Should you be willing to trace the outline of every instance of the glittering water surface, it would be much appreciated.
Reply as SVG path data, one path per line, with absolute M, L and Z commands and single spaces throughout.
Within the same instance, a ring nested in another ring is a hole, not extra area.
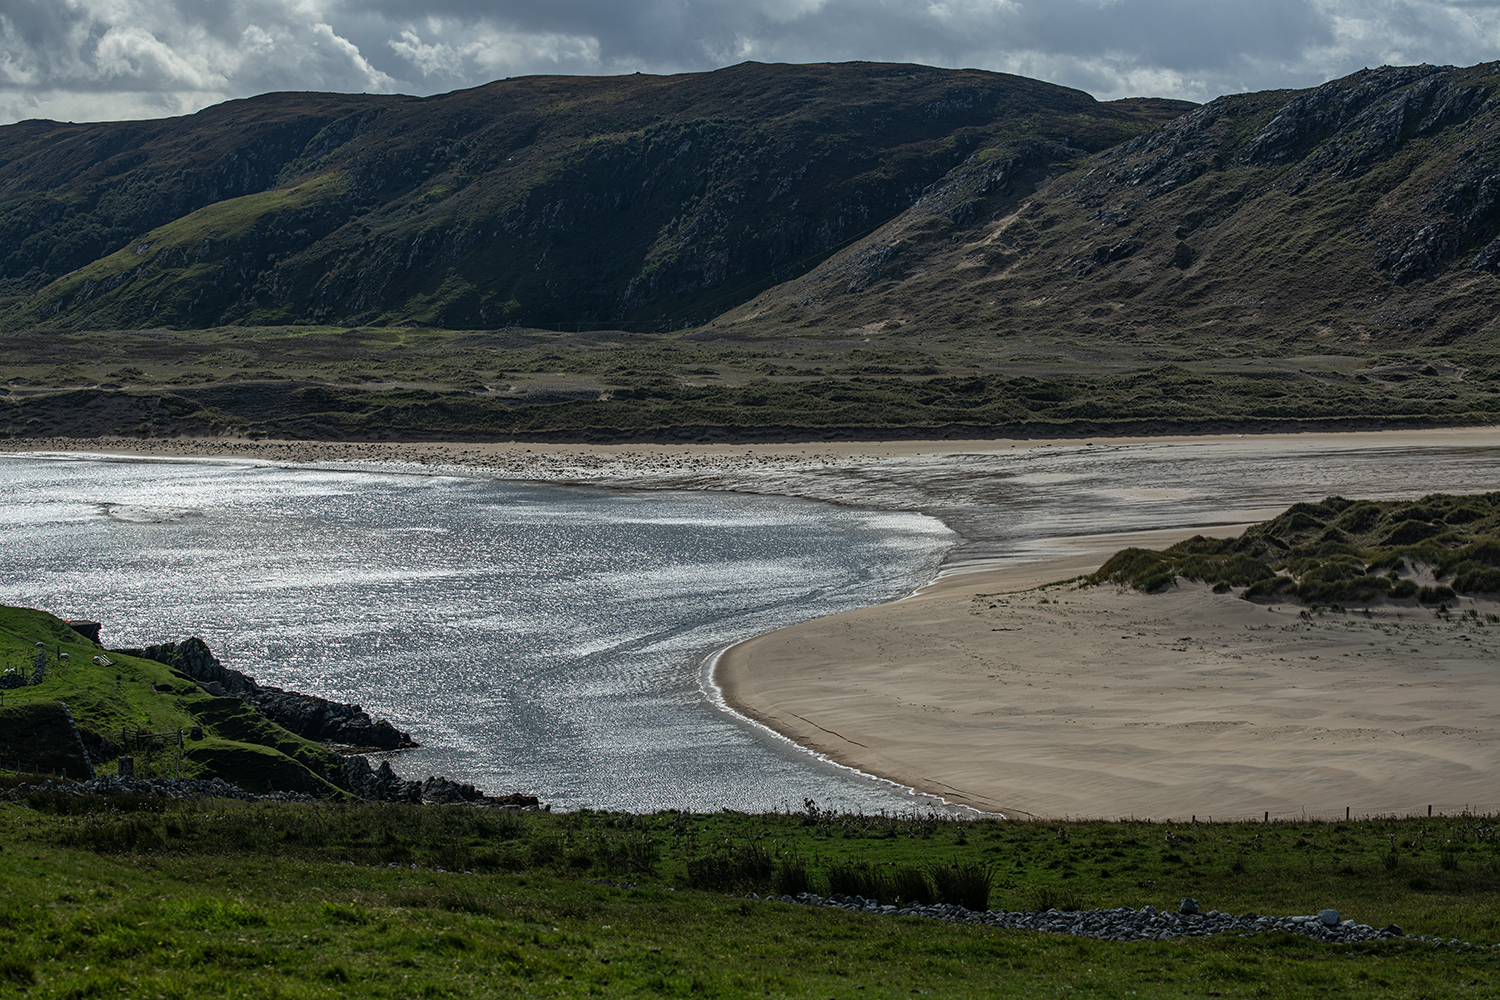
M 411 732 L 424 746 L 392 760 L 407 777 L 443 773 L 497 792 L 525 790 L 561 808 L 800 809 L 804 795 L 849 809 L 909 808 L 930 801 L 821 761 L 712 705 L 700 689 L 698 664 L 714 648 L 782 625 L 899 596 L 928 580 L 955 537 L 939 521 L 913 513 L 878 513 L 798 500 L 719 493 L 641 492 L 544 486 L 436 476 L 326 471 L 201 462 L 114 462 L 9 458 L 0 463 L 0 601 L 103 621 L 106 645 L 127 647 L 200 634 L 224 663 L 274 685 L 355 703 Z

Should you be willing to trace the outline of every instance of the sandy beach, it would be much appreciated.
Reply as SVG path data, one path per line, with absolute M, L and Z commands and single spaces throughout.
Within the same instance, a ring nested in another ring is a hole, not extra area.
M 1494 777 L 1499 760 L 1500 672 L 1495 671 L 1500 605 L 1461 600 L 1449 622 L 1415 606 L 1380 606 L 1367 613 L 1306 615 L 1299 605 L 1257 605 L 1192 584 L 1150 596 L 1109 587 L 1037 586 L 1086 574 L 1127 544 L 1159 547 L 1195 533 L 1230 535 L 1298 500 L 1324 496 L 1324 483 L 1280 483 L 1277 463 L 1297 454 L 1315 471 L 1322 455 L 1353 451 L 1370 456 L 1366 478 L 1347 487 L 1349 496 L 1400 495 L 1490 487 L 1494 428 L 1173 439 L 708 445 L 373 444 L 207 440 L 60 439 L 0 442 L 0 450 L 167 458 L 185 456 L 340 466 L 401 465 L 529 479 L 663 489 L 730 489 L 935 513 L 970 537 L 973 527 L 1004 537 L 1003 486 L 1012 480 L 1035 492 L 1061 477 L 1097 493 L 1091 470 L 1145 447 L 1165 470 L 1154 487 L 1118 486 L 1092 511 L 1141 504 L 1138 520 L 1172 527 L 1094 536 L 1064 518 L 1006 560 L 955 561 L 935 582 L 905 600 L 800 624 L 738 644 L 719 657 L 714 676 L 728 705 L 835 761 L 983 810 L 1017 816 L 1182 818 L 1411 813 L 1500 809 Z M 1266 483 L 1229 497 L 1191 494 L 1180 462 L 1231 452 L 1267 463 Z M 1439 483 L 1424 466 L 1400 480 L 1398 454 L 1430 451 L 1452 456 Z M 1071 472 L 1028 459 L 1068 452 Z
M 1307 615 L 1301 606 L 1255 604 L 1190 583 L 1159 595 L 1072 584 L 1034 589 L 1045 580 L 1075 575 L 1098 561 L 1084 554 L 1077 558 L 949 577 L 903 601 L 798 625 L 736 645 L 720 657 L 715 674 L 728 704 L 834 760 L 985 811 L 1044 817 L 1218 818 L 1402 814 L 1500 808 L 1494 776 L 1500 764 L 1500 676 L 1495 672 L 1500 626 L 1483 621 L 1500 606 L 1463 600 L 1451 623 L 1422 608 L 1386 606 L 1364 613 Z M 1482 619 L 1459 617 L 1472 608 Z

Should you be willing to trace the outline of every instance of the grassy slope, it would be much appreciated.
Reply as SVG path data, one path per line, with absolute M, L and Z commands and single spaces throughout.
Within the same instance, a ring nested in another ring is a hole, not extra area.
M 283 188 L 186 217 L 64 283 L 135 304 L 130 322 L 146 322 L 159 301 L 200 302 L 193 324 L 231 318 L 248 325 L 197 330 L 37 329 L 7 334 L 3 378 L 28 380 L 0 410 L 0 425 L 11 436 L 236 432 L 291 437 L 662 438 L 1082 434 L 1492 423 L 1500 412 L 1500 278 L 1467 266 L 1493 233 L 1482 168 L 1500 151 L 1486 102 L 1498 79 L 1484 67 L 1372 70 L 1313 90 L 1230 96 L 1080 163 L 1077 158 L 1172 111 L 1146 101 L 1093 105 L 1084 96 L 996 74 L 946 75 L 910 67 L 744 67 L 705 76 L 583 81 L 547 77 L 390 109 L 291 171 L 339 171 L 314 219 L 289 219 Z M 497 295 L 485 325 L 524 319 L 542 288 L 630 297 L 644 312 L 569 312 L 575 331 L 434 329 L 463 322 L 441 303 Z M 374 303 L 372 280 L 407 304 L 381 315 L 390 326 L 268 326 L 257 287 L 323 287 L 311 316 L 350 318 L 338 294 Z M 829 251 L 877 213 L 865 197 L 937 164 L 960 147 L 975 151 L 907 211 L 819 265 L 798 248 L 810 240 Z M 202 263 L 189 250 L 210 217 L 244 210 L 249 243 L 338 224 L 325 240 L 254 264 L 234 239 L 215 242 Z M 602 316 L 656 316 L 661 294 L 692 312 L 750 298 L 698 330 L 680 333 L 576 332 Z M 644 171 L 664 186 L 602 229 L 589 198 Z M 758 296 L 737 278 L 794 266 L 807 274 Z M 446 261 L 441 271 L 392 269 L 399 250 Z M 218 284 L 193 290 L 174 279 L 211 259 Z M 781 247 L 753 267 L 735 232 Z M 599 234 L 617 223 L 650 239 L 632 249 Z M 489 219 L 518 244 L 500 253 L 474 220 Z M 861 131 L 883 115 L 905 124 L 877 142 Z M 718 151 L 709 163 L 667 155 L 684 144 Z M 422 169 L 402 180 L 400 162 L 421 138 Z M 92 313 L 85 326 L 124 319 L 114 305 Z M 155 252 L 187 264 L 133 270 Z M 384 198 L 358 225 L 337 223 L 338 211 L 364 211 Z M 1282 120 L 1303 121 L 1295 135 L 1269 140 Z M 734 141 L 705 143 L 699 129 L 728 130 Z M 1418 245 L 1430 225 L 1440 237 L 1430 255 Z M 395 130 L 420 111 L 428 131 Z
M 48 814 L 54 803 L 34 796 L 31 811 L 0 806 L 0 873 L 8 892 L 0 907 L 0 976 L 11 991 L 30 995 L 211 997 L 590 995 L 806 996 L 1009 995 L 1179 996 L 1187 992 L 1237 996 L 1479 997 L 1493 994 L 1496 976 L 1493 957 L 1431 948 L 1326 947 L 1284 934 L 1122 944 L 807 909 L 690 888 L 687 862 L 723 850 L 810 859 L 814 888 L 835 863 L 894 868 L 972 860 L 993 864 L 1001 875 L 992 905 L 1174 905 L 1182 894 L 1224 911 L 1306 912 L 1330 905 L 1359 920 L 1490 944 L 1500 936 L 1494 831 L 1477 819 L 1223 825 L 955 823 L 821 816 L 541 814 L 521 817 L 465 810 L 189 802 L 154 808 L 128 801 L 120 813 L 73 801 L 92 818 Z M 616 847 L 625 840 L 652 845 L 655 871 L 631 870 Z M 589 879 L 637 884 L 618 889 Z M 440 874 L 464 865 L 476 874 Z
M 1376 355 L 1382 349 L 1461 346 L 1495 351 L 1500 278 L 1468 266 L 1495 235 L 1493 206 L 1475 190 L 1500 145 L 1491 126 L 1500 111 L 1489 98 L 1500 85 L 1493 63 L 1465 69 L 1387 69 L 1363 72 L 1309 91 L 1277 91 L 1224 97 L 1131 142 L 1056 172 L 1032 197 L 1006 199 L 975 180 L 983 165 L 965 165 L 913 209 L 811 272 L 725 313 L 714 327 L 735 337 L 829 336 L 889 326 L 918 341 L 957 331 L 1013 343 L 1025 354 L 1038 338 L 1054 338 L 1065 357 L 1107 344 L 1229 348 L 1237 343 L 1245 356 L 1283 353 Z M 1442 237 L 1441 247 L 1400 269 L 1392 263 L 1428 225 Z M 855 281 L 861 263 L 883 247 L 890 256 L 878 270 Z M 1287 120 L 1300 128 L 1269 151 L 1266 138 Z M 1449 99 L 1463 111 L 1445 113 Z
M 105 740 L 120 746 L 122 730 L 160 734 L 203 726 L 204 739 L 187 742 L 182 762 L 183 777 L 220 777 L 253 791 L 294 790 L 323 795 L 343 794 L 325 779 L 339 768 L 339 756 L 320 745 L 295 736 L 233 698 L 215 698 L 162 663 L 111 652 L 112 666 L 100 666 L 91 661 L 104 650 L 43 611 L 0 607 L 0 663 L 30 676 L 37 641 L 45 642 L 48 655 L 47 676 L 41 685 L 6 690 L 0 714 L 7 735 L 0 737 L 0 758 L 7 766 L 38 767 L 53 762 L 80 778 L 84 765 L 68 733 L 60 748 L 55 739 L 33 740 L 26 734 L 52 716 L 57 701 L 65 703 L 91 747 Z M 138 776 L 172 777 L 178 768 L 175 739 L 132 747 L 126 752 L 135 757 Z M 70 666 L 58 671 L 58 652 L 69 654 Z M 112 774 L 118 765 L 111 761 L 99 769 Z M 46 731 L 59 736 L 55 724 Z

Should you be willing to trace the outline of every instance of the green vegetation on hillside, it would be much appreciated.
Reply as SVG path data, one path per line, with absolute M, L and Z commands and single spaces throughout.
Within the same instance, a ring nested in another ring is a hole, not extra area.
M 1257 824 L 1036 823 L 841 816 L 813 809 L 791 815 L 539 814 L 385 806 L 86 799 L 33 793 L 23 807 L 1 805 L 0 978 L 20 995 L 215 997 L 587 995 L 721 996 L 1052 995 L 1060 991 L 1111 997 L 1197 994 L 1456 998 L 1491 994 L 1496 978 L 1491 953 L 1406 944 L 1327 946 L 1284 933 L 1119 943 L 809 908 L 744 897 L 804 878 L 815 892 L 852 873 L 931 891 L 936 874 L 977 867 L 993 874 L 993 907 L 1174 907 L 1183 895 L 1225 912 L 1307 913 L 1330 906 L 1361 922 L 1489 945 L 1500 939 L 1500 861 L 1490 820 L 1481 817 Z
M 1484 424 L 1500 415 L 1500 219 L 1492 173 L 1500 153 L 1496 67 L 1380 67 L 1304 90 L 1226 96 L 1202 107 L 1143 100 L 1098 103 L 1082 93 L 1002 74 L 885 65 L 741 66 L 703 75 L 520 79 L 428 99 L 272 94 L 164 122 L 7 125 L 0 177 L 0 328 L 1 433 L 9 437 L 210 434 L 349 439 L 475 438 L 664 439 L 1077 435 Z
M 1362 71 L 1311 89 L 1225 96 L 1045 179 L 1018 204 L 996 196 L 1016 168 L 976 161 L 958 167 L 908 211 L 806 274 L 750 299 L 717 319 L 715 329 L 739 338 L 835 336 L 873 329 L 899 329 L 916 340 L 952 334 L 1018 340 L 1047 335 L 1064 343 L 1165 344 L 1217 336 L 1263 356 L 1285 341 L 1321 343 L 1321 353 L 1370 356 L 1384 349 L 1476 347 L 1491 351 L 1500 332 L 1500 235 L 1490 183 L 1499 149 L 1496 63 L 1469 67 L 1386 67 Z
M 22 608 L 0 607 L 0 663 L 31 680 L 38 652 L 45 656 L 45 678 L 41 684 L 9 688 L 0 700 L 0 767 L 48 771 L 82 779 L 88 771 L 83 748 L 102 763 L 99 773 L 115 773 L 119 754 L 133 756 L 137 777 L 222 778 L 251 792 L 294 791 L 321 796 L 346 795 L 334 782 L 342 759 L 335 752 L 297 736 L 272 722 L 237 698 L 211 695 L 181 673 L 162 663 L 118 652 L 108 652 L 48 613 Z M 84 746 L 79 746 L 61 714 L 64 703 L 77 724 Z M 202 739 L 188 736 L 193 727 L 202 727 Z M 93 661 L 102 654 L 108 664 Z
M 1378 502 L 1330 497 L 1317 504 L 1299 503 L 1272 520 L 1252 527 L 1237 538 L 1211 539 L 1198 536 L 1161 551 L 1129 548 L 1116 554 L 1088 579 L 1093 584 L 1112 582 L 1150 592 L 1166 588 L 1179 578 L 1203 582 L 1225 591 L 1238 587 L 1246 599 L 1301 601 L 1316 606 L 1368 604 L 1388 600 L 1408 600 L 1438 606 L 1458 594 L 1500 594 L 1500 493 L 1467 496 L 1430 495 L 1415 501 Z

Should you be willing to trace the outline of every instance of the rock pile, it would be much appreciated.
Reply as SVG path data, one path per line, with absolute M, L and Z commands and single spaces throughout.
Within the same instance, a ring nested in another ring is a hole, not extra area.
M 339 783 L 362 798 L 385 802 L 429 803 L 445 805 L 467 805 L 496 808 L 538 808 L 541 802 L 534 796 L 515 794 L 496 797 L 487 795 L 471 784 L 457 782 L 442 776 L 429 777 L 421 781 L 403 779 L 394 773 L 388 761 L 382 761 L 378 769 L 373 769 L 364 757 L 349 757 L 344 760 L 339 773 Z
M 829 907 L 892 916 L 908 916 L 1117 941 L 1163 940 L 1188 936 L 1204 936 L 1232 932 L 1244 935 L 1280 930 L 1305 935 L 1327 943 L 1344 944 L 1373 941 L 1398 941 L 1470 949 L 1482 947 L 1457 940 L 1446 941 L 1432 936 L 1407 936 L 1394 924 L 1379 929 L 1342 918 L 1337 910 L 1326 909 L 1315 915 L 1275 917 L 1250 913 L 1237 916 L 1212 910 L 1200 915 L 1195 900 L 1185 900 L 1177 912 L 1159 911 L 1150 905 L 1137 909 L 1125 907 L 1110 910 L 1046 911 L 972 911 L 955 904 L 908 904 L 900 907 L 857 896 L 835 895 L 825 898 L 809 892 L 796 896 L 771 897 L 782 902 Z

